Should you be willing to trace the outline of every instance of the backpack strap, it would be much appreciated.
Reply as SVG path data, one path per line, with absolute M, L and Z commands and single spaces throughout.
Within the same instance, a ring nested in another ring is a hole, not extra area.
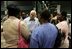
M 60 31 L 57 26 L 54 27 L 56 27 L 58 31 L 57 36 L 55 41 L 54 48 L 58 48 L 61 44 L 61 31 L 60 33 L 61 29 Z

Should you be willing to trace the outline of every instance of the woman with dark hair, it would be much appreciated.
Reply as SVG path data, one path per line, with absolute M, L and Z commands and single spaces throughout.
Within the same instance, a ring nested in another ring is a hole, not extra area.
M 60 48 L 68 48 L 69 46 L 68 35 L 68 31 L 69 27 L 68 29 L 68 23 L 66 19 L 67 15 L 67 12 L 63 11 L 61 12 L 61 16 L 58 16 L 57 19 L 59 22 L 56 26 L 57 26 L 59 30 L 60 28 L 63 34 L 64 32 L 65 37 L 62 41 Z
M 4 22 L 3 27 L 4 36 L 6 43 L 5 48 L 17 48 L 18 47 L 18 43 L 19 33 L 19 29 L 18 31 L 19 26 L 18 26 L 20 23 L 20 28 L 21 34 L 27 41 L 30 34 L 28 31 L 27 27 L 25 23 L 21 21 L 20 20 L 21 16 L 20 18 L 20 9 L 16 7 L 18 6 L 12 4 L 10 5 L 7 7 L 8 11 L 8 16 L 9 18 Z

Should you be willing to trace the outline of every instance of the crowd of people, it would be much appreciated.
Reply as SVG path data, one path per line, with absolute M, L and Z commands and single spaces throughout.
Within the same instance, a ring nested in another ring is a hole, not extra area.
M 69 38 L 68 40 L 69 34 L 69 26 L 67 20 L 66 16 L 67 18 L 67 12 L 63 11 L 62 10 L 61 14 L 56 13 L 58 12 L 51 13 L 47 10 L 49 9 L 44 9 L 41 13 L 40 12 L 38 16 L 37 13 L 35 10 L 31 10 L 30 13 L 30 15 L 26 15 L 24 14 L 26 13 L 22 12 L 21 11 L 17 6 L 12 4 L 13 5 L 8 5 L 7 7 L 8 11 L 8 15 L 7 15 L 5 20 L 3 21 L 3 25 L 1 26 L 1 30 L 3 34 L 4 40 L 5 38 L 5 41 L 6 45 L 5 43 L 4 48 L 18 48 L 19 34 L 20 32 L 21 34 L 21 36 L 25 39 L 28 44 L 28 47 L 26 48 L 54 48 L 55 43 L 56 45 L 55 41 L 56 43 L 56 39 L 58 36 L 58 30 L 60 30 L 63 35 L 60 42 L 61 42 L 59 46 L 59 47 L 56 48 L 70 48 L 71 42 L 70 44 L 71 40 L 70 42 L 71 39 Z

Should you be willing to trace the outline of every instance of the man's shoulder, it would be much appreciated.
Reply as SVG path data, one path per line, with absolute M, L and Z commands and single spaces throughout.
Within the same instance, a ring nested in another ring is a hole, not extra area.
M 48 26 L 54 30 L 57 30 L 57 26 L 53 24 L 49 23 L 50 25 Z
M 29 17 L 28 17 L 23 20 L 29 20 L 31 18 Z
M 9 21 L 9 17 L 7 20 L 5 20 L 3 24 L 7 23 Z
M 38 27 L 34 29 L 32 34 L 34 35 L 32 36 L 37 36 L 35 35 L 40 36 L 42 33 L 42 29 L 40 25 L 39 27 Z
M 38 18 L 36 16 L 35 19 L 36 20 L 38 21 Z
M 43 31 L 42 30 L 42 26 L 41 25 L 37 27 L 34 29 L 34 31 L 39 32 Z
M 56 26 L 54 24 L 50 23 L 49 22 L 49 26 Z
M 35 16 L 35 21 L 39 24 L 40 24 L 39 21 L 40 20 L 36 17 Z
M 67 24 L 67 22 L 65 21 L 61 21 L 63 22 L 59 22 L 56 26 Z

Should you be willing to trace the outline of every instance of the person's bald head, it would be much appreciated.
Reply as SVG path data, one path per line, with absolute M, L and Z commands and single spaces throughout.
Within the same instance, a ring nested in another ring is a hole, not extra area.
M 37 11 L 33 10 L 30 12 L 30 16 L 32 19 L 36 17 L 36 12 Z

